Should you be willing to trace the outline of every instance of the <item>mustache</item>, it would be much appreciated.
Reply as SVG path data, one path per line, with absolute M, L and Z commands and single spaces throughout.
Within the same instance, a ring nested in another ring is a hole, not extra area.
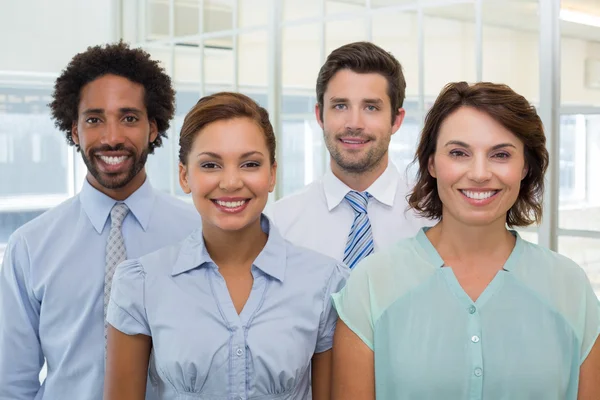
M 357 138 L 363 140 L 374 140 L 374 138 L 370 135 L 362 130 L 348 129 L 343 132 L 336 134 L 336 139 L 341 139 L 342 137 L 347 138 Z
M 90 151 L 91 154 L 98 152 L 123 151 L 126 152 L 130 154 L 134 154 L 136 152 L 130 148 L 126 147 L 123 143 L 121 143 L 115 146 L 105 145 L 103 145 L 92 148 Z

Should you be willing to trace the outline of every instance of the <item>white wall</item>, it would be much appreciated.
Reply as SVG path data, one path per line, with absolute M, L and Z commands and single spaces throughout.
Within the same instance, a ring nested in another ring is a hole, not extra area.
M 100 44 L 114 40 L 116 36 L 116 0 L 85 1 L 81 0 L 0 0 L 0 71 L 18 71 L 59 73 L 76 53 L 83 51 L 90 45 Z

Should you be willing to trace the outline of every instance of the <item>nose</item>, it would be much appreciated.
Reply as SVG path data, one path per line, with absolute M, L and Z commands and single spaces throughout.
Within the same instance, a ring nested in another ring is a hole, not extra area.
M 364 130 L 364 120 L 363 115 L 361 110 L 357 108 L 351 108 L 347 114 L 348 118 L 346 119 L 345 128 L 352 131 L 357 130 L 359 131 Z
M 105 128 L 101 139 L 102 143 L 110 146 L 114 147 L 125 142 L 125 136 L 122 125 L 117 121 L 110 121 L 110 120 L 105 123 Z
M 468 178 L 473 181 L 479 183 L 485 182 L 491 179 L 492 175 L 491 168 L 488 158 L 485 156 L 474 156 L 467 175 Z
M 244 185 L 239 169 L 234 167 L 235 168 L 224 168 L 220 182 L 219 186 L 221 190 L 228 192 L 234 192 L 237 190 L 241 189 Z

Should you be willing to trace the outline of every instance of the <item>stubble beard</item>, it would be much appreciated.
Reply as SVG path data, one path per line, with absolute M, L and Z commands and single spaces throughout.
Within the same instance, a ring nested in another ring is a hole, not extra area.
M 379 167 L 388 151 L 389 145 L 389 139 L 387 142 L 381 139 L 374 141 L 374 145 L 370 147 L 365 151 L 361 151 L 360 154 L 350 154 L 342 149 L 339 139 L 342 134 L 334 134 L 323 131 L 324 141 L 332 159 L 342 170 L 351 174 L 360 174 L 369 172 Z M 366 138 L 364 134 L 362 135 L 350 132 L 344 135 L 345 136 Z M 374 140 L 370 135 L 367 139 Z
M 102 187 L 113 190 L 122 188 L 128 185 L 138 174 L 145 166 L 149 152 L 149 147 L 145 148 L 138 156 L 133 150 L 124 148 L 123 146 L 109 147 L 104 146 L 90 149 L 86 155 L 85 152 L 81 151 L 81 155 L 88 171 Z M 112 151 L 125 150 L 129 152 L 129 157 L 133 158 L 132 167 L 124 174 L 107 174 L 100 171 L 97 165 L 97 159 L 94 153 L 101 151 Z

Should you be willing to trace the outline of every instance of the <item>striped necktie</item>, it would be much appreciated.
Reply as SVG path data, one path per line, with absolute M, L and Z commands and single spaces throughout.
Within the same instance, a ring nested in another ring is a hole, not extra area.
M 351 191 L 346 194 L 345 199 L 351 206 L 355 212 L 355 216 L 347 241 L 344 253 L 344 262 L 349 268 L 353 268 L 359 261 L 373 252 L 374 248 L 373 238 L 371 225 L 368 217 L 367 210 L 368 201 L 371 196 L 368 192 L 361 192 Z

